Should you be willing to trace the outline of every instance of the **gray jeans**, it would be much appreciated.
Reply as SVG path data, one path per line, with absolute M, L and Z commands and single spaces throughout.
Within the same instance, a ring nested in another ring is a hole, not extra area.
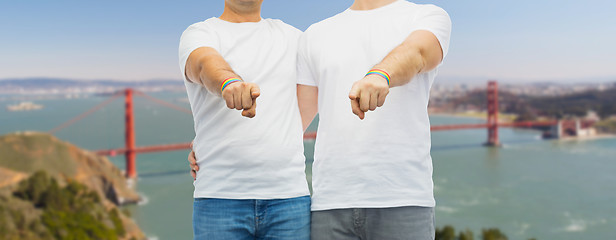
M 434 208 L 428 207 L 422 207 L 410 206 L 408 207 L 380 208 L 362 208 L 340 209 L 317 211 L 312 211 L 311 228 L 311 239 L 314 240 L 421 240 L 434 240 L 435 234 Z

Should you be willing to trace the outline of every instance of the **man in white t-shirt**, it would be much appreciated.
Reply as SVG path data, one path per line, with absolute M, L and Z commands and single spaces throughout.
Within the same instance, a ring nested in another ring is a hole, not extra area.
M 182 35 L 179 48 L 179 61 L 193 114 L 196 135 L 193 147 L 200 170 L 195 176 L 194 186 L 193 227 L 195 239 L 310 239 L 310 198 L 305 176 L 301 121 L 296 95 L 296 70 L 297 44 L 301 31 L 278 20 L 261 18 L 260 12 L 262 0 L 226 0 L 224 12 L 219 18 L 212 18 L 194 24 L 187 28 Z
M 438 67 L 447 53 L 452 23 L 447 13 L 442 9 L 433 5 L 420 5 L 401 0 L 355 0 L 352 6 L 343 12 L 309 27 L 300 39 L 298 54 L 298 94 L 301 114 L 305 126 L 319 112 L 319 124 L 315 148 L 313 168 L 312 223 L 312 239 L 434 239 L 434 210 L 435 202 L 433 193 L 430 128 L 427 110 L 430 89 L 436 75 Z

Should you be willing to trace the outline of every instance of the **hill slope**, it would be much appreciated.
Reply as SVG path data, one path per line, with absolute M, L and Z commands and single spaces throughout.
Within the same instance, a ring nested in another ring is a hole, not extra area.
M 139 202 L 139 195 L 129 187 L 120 170 L 108 160 L 44 133 L 25 132 L 0 136 L 0 226 L 0 235 L 6 236 L 10 239 L 51 239 L 55 238 L 100 239 L 127 239 L 144 239 L 145 235 L 128 215 L 117 210 L 119 205 Z
M 64 183 L 67 179 L 73 179 L 91 188 L 105 198 L 117 205 L 139 202 L 139 195 L 129 188 L 120 170 L 107 159 L 81 149 L 69 143 L 60 140 L 48 134 L 32 132 L 24 132 L 0 136 L 0 171 L 13 175 L 31 174 L 41 170 L 56 178 L 60 183 Z M 0 187 L 3 187 L 2 179 L 8 177 L 0 177 Z M 4 185 L 10 185 L 12 182 L 5 182 Z M 15 180 L 21 180 L 18 176 Z

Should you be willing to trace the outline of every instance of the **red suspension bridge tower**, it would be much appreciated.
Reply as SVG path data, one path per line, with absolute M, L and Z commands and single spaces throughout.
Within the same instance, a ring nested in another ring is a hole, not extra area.
M 499 128 L 498 119 L 499 106 L 498 95 L 498 85 L 496 81 L 489 81 L 487 88 L 487 121 L 488 139 L 485 145 L 488 146 L 499 146 L 500 144 L 498 134 L 498 126 Z
M 133 106 L 133 90 L 129 88 L 125 90 L 125 148 L 126 150 L 125 154 L 126 162 L 126 176 L 129 178 L 134 178 L 137 176 L 136 167 L 136 162 L 135 139 L 134 123 Z

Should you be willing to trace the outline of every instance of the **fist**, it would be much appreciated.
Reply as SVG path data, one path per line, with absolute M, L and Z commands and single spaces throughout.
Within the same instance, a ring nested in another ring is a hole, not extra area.
M 254 117 L 256 114 L 256 100 L 260 95 L 260 90 L 257 84 L 252 83 L 240 82 L 235 82 L 225 87 L 222 93 L 222 96 L 225 101 L 228 108 L 233 109 L 242 110 L 242 116 L 250 118 Z
M 352 112 L 363 120 L 367 111 L 374 111 L 378 107 L 382 107 L 389 92 L 389 86 L 386 79 L 375 74 L 366 76 L 362 79 L 354 83 L 349 94 L 349 96 L 351 103 Z

